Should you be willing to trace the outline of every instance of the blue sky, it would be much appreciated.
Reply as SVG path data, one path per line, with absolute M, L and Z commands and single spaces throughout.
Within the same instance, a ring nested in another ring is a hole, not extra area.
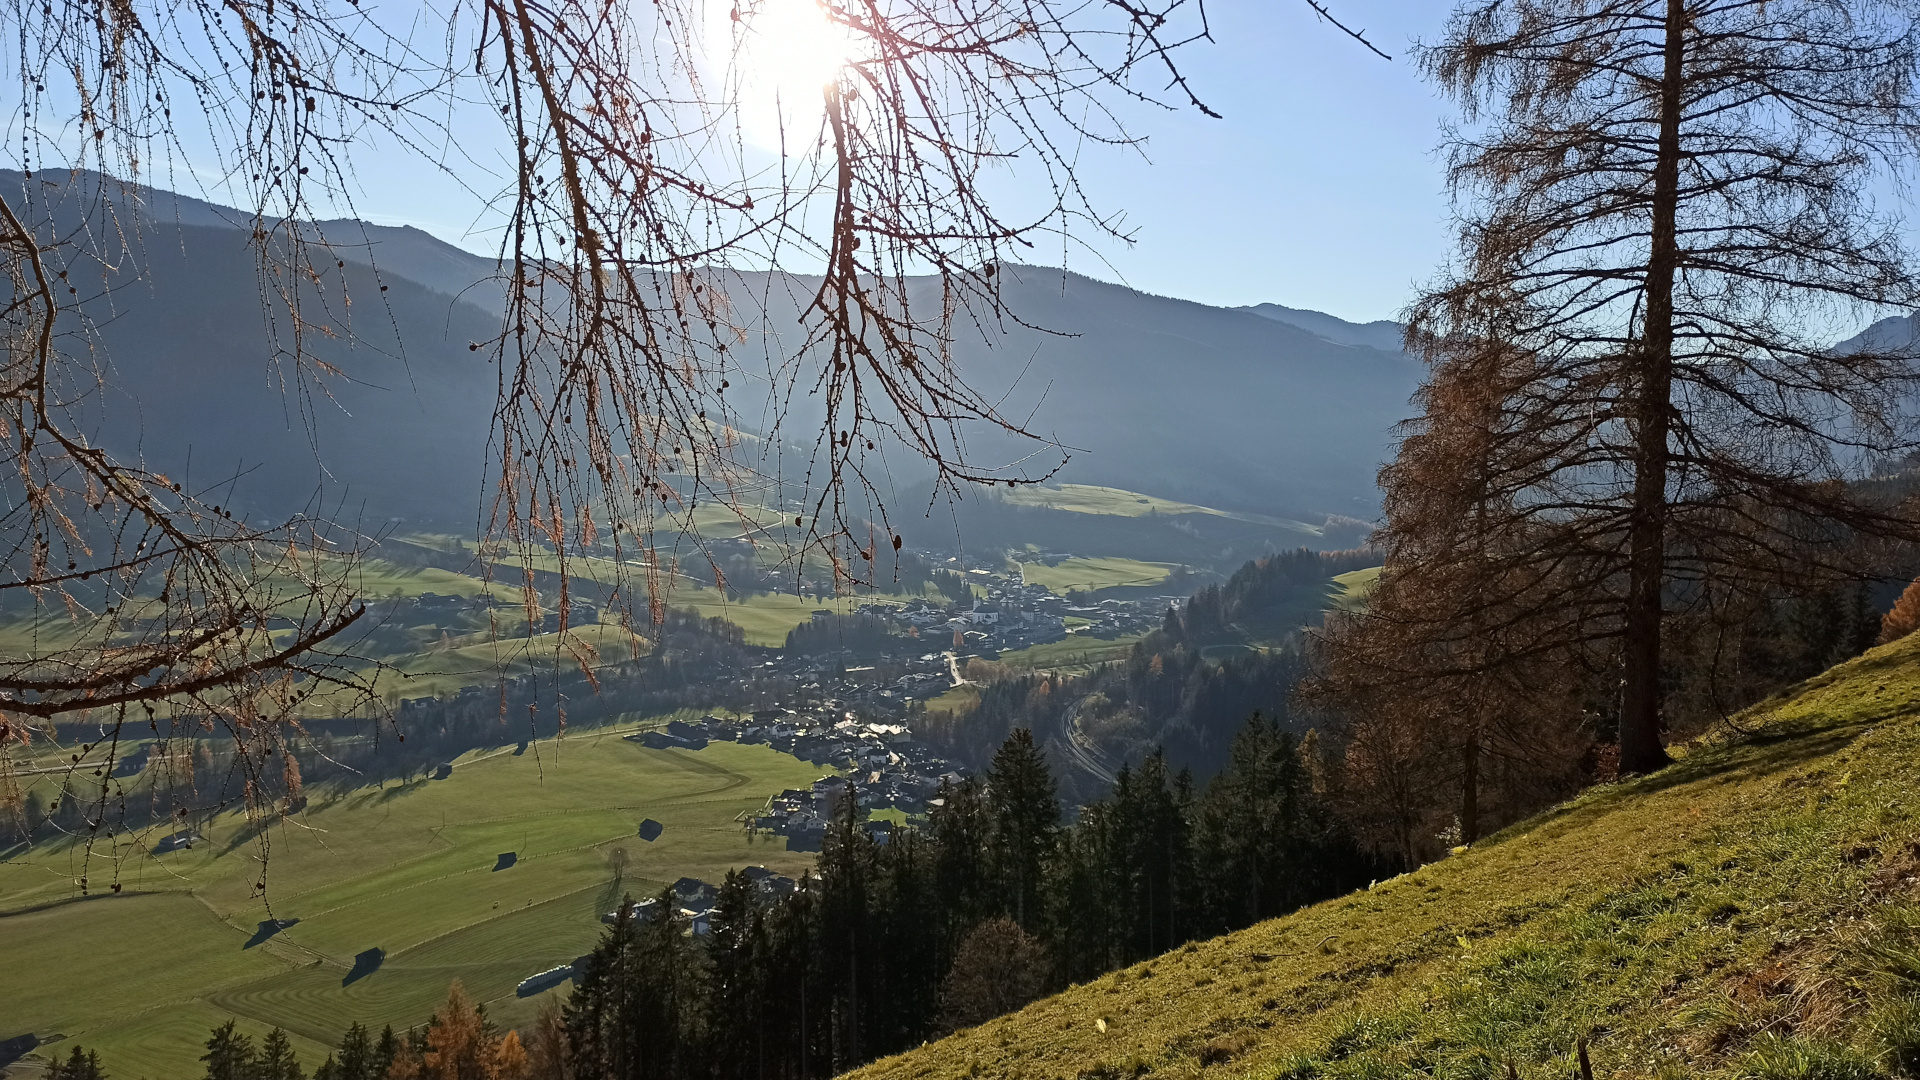
M 1332 9 L 1395 58 L 1384 62 L 1321 21 L 1299 0 L 1217 0 L 1207 6 L 1217 43 L 1197 48 L 1188 60 L 1199 93 L 1224 119 L 1214 121 L 1194 113 L 1142 117 L 1135 130 L 1147 136 L 1150 163 L 1115 158 L 1089 174 L 1105 204 L 1123 209 L 1138 231 L 1135 245 L 1104 252 L 1121 281 L 1151 292 L 1225 305 L 1271 302 L 1322 310 L 1356 322 L 1391 317 L 1448 252 L 1450 212 L 1435 146 L 1446 107 L 1418 77 L 1407 55 L 1408 39 L 1437 37 L 1448 4 L 1402 0 L 1333 0 Z M 1114 276 L 1082 256 L 1071 264 L 1105 278 Z
M 1088 155 L 1081 174 L 1102 210 L 1123 212 L 1137 242 L 1066 251 L 1067 264 L 1076 270 L 1155 293 L 1228 306 L 1271 301 L 1321 310 L 1355 321 L 1392 317 L 1448 252 L 1449 210 L 1434 149 L 1446 108 L 1419 79 L 1406 53 L 1409 39 L 1435 37 L 1449 5 L 1435 0 L 1330 0 L 1331 9 L 1395 58 L 1383 61 L 1317 18 L 1303 0 L 1213 0 L 1207 6 L 1216 41 L 1194 47 L 1183 62 L 1199 94 L 1224 118 L 1141 110 L 1128 123 L 1146 142 L 1146 156 L 1117 150 Z M 469 231 L 481 213 L 477 203 L 428 167 L 387 158 L 385 166 L 362 160 L 355 202 L 360 215 L 383 224 L 410 223 L 474 250 L 489 250 L 489 238 Z M 1059 249 L 1033 260 L 1059 262 Z

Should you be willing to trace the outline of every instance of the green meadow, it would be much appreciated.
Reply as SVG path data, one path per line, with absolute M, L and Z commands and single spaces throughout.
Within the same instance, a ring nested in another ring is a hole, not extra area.
M 771 647 L 783 645 L 789 630 L 810 620 L 813 611 L 824 609 L 847 613 L 863 603 L 906 603 L 907 597 L 891 593 L 863 592 L 837 596 L 804 596 L 794 592 L 758 592 L 747 595 L 732 595 L 681 574 L 671 574 L 663 570 L 659 575 L 659 603 L 673 609 L 692 609 L 704 617 L 724 619 L 741 627 L 748 644 Z M 610 559 L 581 557 L 568 560 L 568 572 L 583 581 L 615 582 L 620 567 Z M 536 555 L 527 561 L 534 570 L 556 574 L 560 568 L 559 560 L 549 555 Z M 635 620 L 644 623 L 646 616 L 644 601 L 636 599 Z M 624 569 L 637 577 L 645 574 L 644 567 L 636 563 Z M 682 556 L 683 561 L 698 556 Z
M 1081 673 L 1103 664 L 1125 660 L 1130 654 L 1133 647 L 1144 635 L 1131 634 L 1108 639 L 1098 638 L 1087 635 L 1072 635 L 1060 640 L 1001 653 L 997 662 L 1006 668 L 1024 671 L 1049 671 L 1059 673 Z
M 257 1035 L 278 1024 L 294 1035 L 309 1070 L 353 1020 L 401 1025 L 424 1020 L 458 977 L 502 1024 L 524 1021 L 543 999 L 566 993 L 568 985 L 525 999 L 515 996 L 518 981 L 586 953 L 602 931 L 598 916 L 628 893 L 644 897 L 684 874 L 715 882 L 730 868 L 758 863 L 790 875 L 811 864 L 811 855 L 787 852 L 784 837 L 749 837 L 737 819 L 777 791 L 818 780 L 822 769 L 763 747 L 716 742 L 699 751 L 646 749 L 610 730 L 463 757 L 447 779 L 310 789 L 306 810 L 258 831 L 238 811 L 217 816 L 193 849 L 154 855 L 165 829 L 117 834 L 93 845 L 45 842 L 0 853 L 0 933 L 9 972 L 38 975 L 0 979 L 0 1013 L 7 1033 L 56 1034 L 100 1051 L 107 1071 L 119 1080 L 195 1075 L 207 1029 L 232 1017 Z M 647 817 L 665 825 L 652 843 L 636 835 Z M 260 925 L 268 919 L 298 921 L 270 935 Z M 356 959 L 378 949 L 385 958 L 370 970 Z M 81 899 L 77 882 L 85 877 L 92 895 Z
M 1016 488 L 1000 496 L 1007 503 L 1099 516 L 1135 517 L 1150 515 L 1203 515 L 1287 529 L 1305 536 L 1319 535 L 1319 527 L 1298 521 L 1255 514 L 1230 512 L 1200 505 L 1165 499 L 1119 488 L 1079 484 L 1062 484 L 1055 486 L 1035 486 Z
M 1122 557 L 1065 558 L 1054 565 L 1036 562 L 1020 562 L 1019 567 L 1025 583 L 1041 585 L 1060 596 L 1072 591 L 1090 592 L 1119 587 L 1133 587 L 1157 585 L 1167 579 L 1174 567 L 1163 563 L 1153 563 Z
M 1328 597 L 1334 609 L 1350 611 L 1363 611 L 1373 591 L 1379 582 L 1382 567 L 1373 567 L 1337 575 L 1333 578 Z
M 571 668 L 576 654 L 602 662 L 618 662 L 644 655 L 650 646 L 644 637 L 639 639 L 614 623 L 598 623 L 569 628 L 567 634 L 543 634 L 530 637 L 502 635 L 495 638 L 481 632 L 409 652 L 375 655 L 382 665 L 371 680 L 374 696 L 412 698 L 456 692 L 466 686 L 490 684 L 501 678 L 552 669 L 556 662 Z M 356 696 L 343 690 L 337 697 L 350 704 Z M 323 706 L 333 700 L 324 697 L 317 699 Z
M 691 608 L 703 616 L 723 618 L 741 628 L 749 645 L 782 646 L 790 629 L 811 621 L 811 612 L 823 609 L 847 613 L 862 603 L 904 603 L 901 597 L 869 594 L 831 598 L 811 598 L 785 593 L 758 593 L 742 598 L 730 598 L 715 589 L 681 580 L 661 600 L 673 608 Z

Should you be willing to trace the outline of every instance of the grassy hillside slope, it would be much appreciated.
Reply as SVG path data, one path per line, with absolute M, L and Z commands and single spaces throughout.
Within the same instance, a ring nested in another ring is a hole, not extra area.
M 1739 718 L 1744 733 L 1701 742 L 1663 773 L 1598 789 L 1442 862 L 1354 894 L 1082 984 L 1011 1015 L 862 1069 L 865 1080 L 935 1080 L 966 1076 L 1119 1080 L 1143 1077 L 1577 1077 L 1576 1042 L 1589 1037 L 1595 1077 L 1872 1078 L 1920 1065 L 1920 699 L 1920 641 L 1909 639 L 1850 662 Z

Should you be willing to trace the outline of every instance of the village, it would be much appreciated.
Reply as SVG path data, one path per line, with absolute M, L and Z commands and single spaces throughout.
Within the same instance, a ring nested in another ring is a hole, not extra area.
M 973 657 L 995 661 L 1008 653 L 1081 636 L 1096 642 L 1149 632 L 1184 598 L 1169 596 L 1123 599 L 1060 595 L 1005 566 L 950 557 L 934 562 L 967 585 L 968 600 L 926 596 L 870 601 L 843 611 L 818 609 L 777 648 L 737 645 L 740 655 L 683 664 L 671 704 L 677 710 L 710 709 L 698 719 L 676 718 L 624 737 L 650 749 L 700 750 L 715 741 L 762 745 L 821 767 L 823 775 L 809 786 L 772 793 L 758 813 L 743 815 L 739 825 L 749 834 L 783 837 L 788 851 L 819 852 L 837 811 L 851 797 L 859 827 L 876 843 L 889 843 L 896 821 L 916 821 L 940 804 L 943 788 L 964 779 L 959 767 L 913 736 L 912 724 L 923 703 L 965 683 L 964 667 Z M 515 704 L 554 696 L 578 714 L 589 699 L 613 714 L 663 704 L 643 670 L 602 672 L 597 689 L 525 675 L 508 679 L 501 690 Z M 693 935 L 708 933 L 718 889 L 711 883 L 685 876 L 672 884 L 678 916 Z M 491 691 L 467 686 L 454 693 L 401 701 L 398 710 L 412 725 L 430 725 L 449 711 L 472 706 Z M 435 620 L 473 619 L 491 605 L 488 601 L 426 594 L 402 603 Z M 769 903 L 795 891 L 794 879 L 752 865 L 741 870 Z M 578 962 L 528 976 L 518 987 L 523 997 L 581 975 Z M 568 624 L 581 625 L 599 617 L 591 603 L 576 598 L 569 603 Z M 661 914 L 657 897 L 634 903 L 631 916 L 645 921 Z M 557 631 L 558 615 L 546 613 L 534 629 Z M 642 839 L 658 836 L 658 823 L 642 823 Z M 450 761 L 433 772 L 436 777 L 452 771 Z M 610 924 L 622 914 L 617 909 L 602 916 Z
M 1185 598 L 1171 595 L 1132 599 L 1067 597 L 1023 579 L 1019 572 L 950 556 L 940 564 L 963 576 L 974 597 L 963 602 L 919 596 L 907 601 L 868 601 L 844 613 L 820 608 L 790 636 L 786 647 L 743 646 L 742 661 L 686 666 L 676 709 L 724 708 L 757 712 L 778 708 L 852 712 L 871 722 L 906 724 L 914 703 L 941 695 L 962 682 L 961 669 L 971 656 L 994 661 L 1005 653 L 1080 637 L 1096 642 L 1145 633 L 1159 626 L 1168 608 L 1179 606 Z M 427 595 L 400 602 L 418 610 L 395 621 L 426 616 L 440 621 L 483 616 L 491 601 Z M 558 700 L 577 710 L 583 697 L 592 694 L 616 710 L 622 697 L 650 689 L 609 669 L 598 692 L 584 686 L 558 688 Z M 406 718 L 427 721 L 449 702 L 444 695 L 403 700 L 398 709 Z M 507 679 L 508 698 L 544 694 L 539 675 L 525 675 Z M 588 601 L 570 600 L 568 625 L 583 625 L 599 618 L 599 611 Z M 455 698 L 476 699 L 490 693 L 490 687 L 471 686 L 454 693 Z M 535 628 L 547 633 L 558 629 L 558 616 L 549 612 Z M 808 738 L 824 737 L 813 727 L 807 727 Z
M 850 790 L 861 811 L 892 809 L 909 816 L 919 816 L 936 803 L 940 786 L 962 779 L 951 764 L 914 740 L 906 725 L 862 721 L 851 711 L 829 708 L 804 711 L 789 709 L 764 710 L 738 722 L 711 715 L 698 722 L 670 721 L 663 730 L 640 732 L 626 737 L 650 747 L 700 749 L 713 739 L 763 745 L 840 772 L 817 781 L 808 789 L 789 789 L 769 798 L 765 811 L 744 823 L 749 829 L 787 837 L 789 850 L 818 851 L 834 811 Z M 891 824 L 885 819 L 865 823 L 878 841 L 885 842 Z

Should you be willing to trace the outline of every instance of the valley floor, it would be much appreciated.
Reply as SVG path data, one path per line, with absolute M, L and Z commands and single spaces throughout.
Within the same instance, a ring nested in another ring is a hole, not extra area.
M 100 1051 L 108 1074 L 127 1079 L 198 1076 L 207 1030 L 233 1016 L 256 1037 L 275 1024 L 290 1031 L 303 1060 L 317 1064 L 351 1021 L 404 1026 L 430 1015 L 456 977 L 506 1026 L 527 1021 L 540 1000 L 569 991 L 571 983 L 526 999 L 515 996 L 519 980 L 587 953 L 603 930 L 599 917 L 628 893 L 647 897 L 683 874 L 718 882 L 728 869 L 757 863 L 790 875 L 812 861 L 777 837 L 750 838 L 736 819 L 784 788 L 809 785 L 822 769 L 765 747 L 716 742 L 699 751 L 648 749 L 608 731 L 462 757 L 446 779 L 309 791 L 309 807 L 261 836 L 237 813 L 221 816 L 192 849 L 152 853 L 165 831 L 124 834 L 94 846 L 41 843 L 0 856 L 0 1036 L 58 1036 Z M 665 826 L 656 840 L 640 839 L 637 825 L 649 817 Z M 88 877 L 94 897 L 80 900 L 74 882 Z M 269 920 L 299 920 L 277 930 Z

